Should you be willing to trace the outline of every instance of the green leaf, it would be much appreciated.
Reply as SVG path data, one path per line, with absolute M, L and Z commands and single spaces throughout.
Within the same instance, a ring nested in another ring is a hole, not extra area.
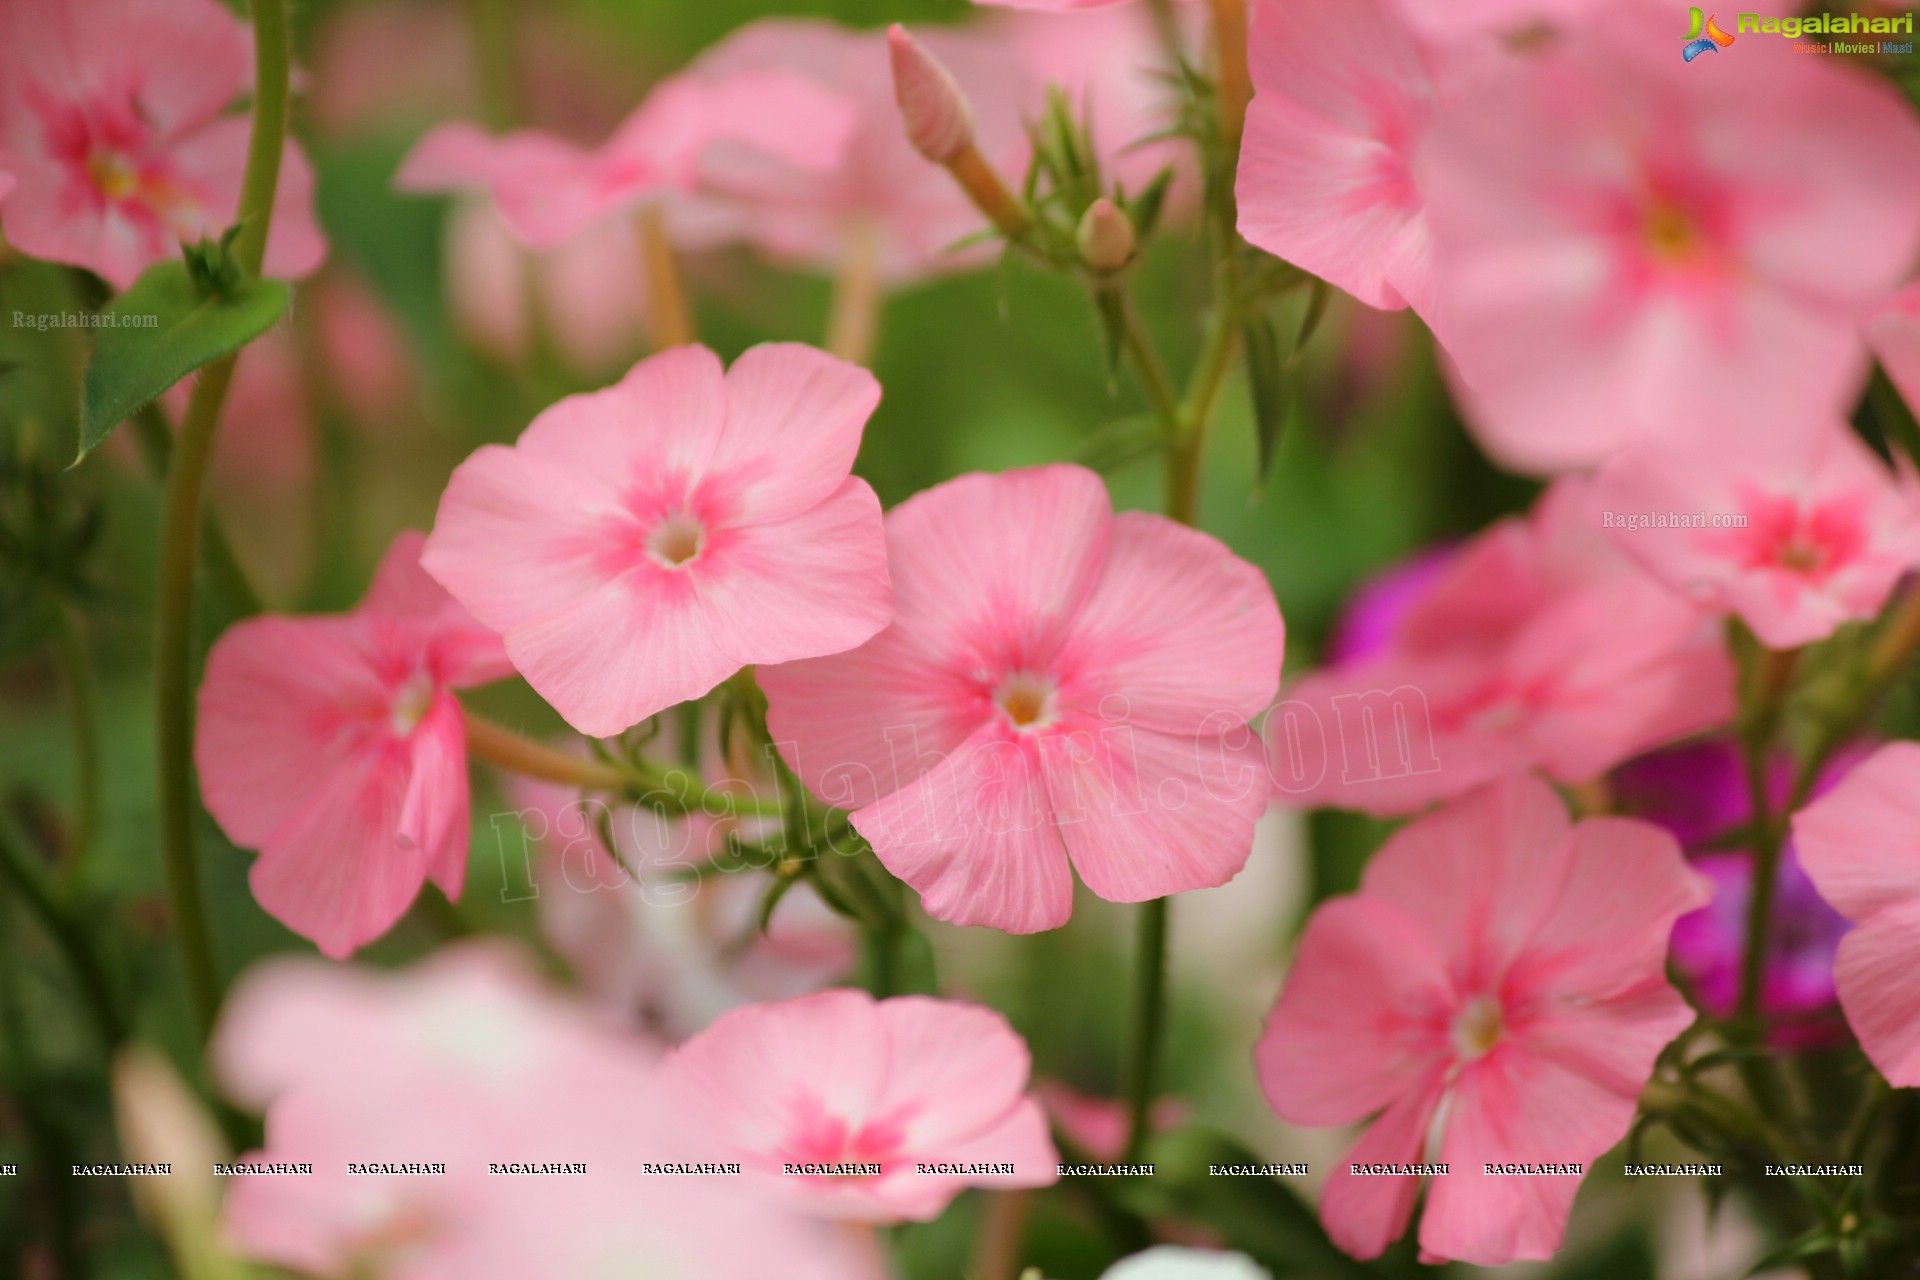
M 83 382 L 79 458 L 101 445 L 120 422 L 199 367 L 232 353 L 270 329 L 289 305 L 290 289 L 284 282 L 262 279 L 234 281 L 225 294 L 202 295 L 185 261 L 170 261 L 151 268 L 101 313 L 116 319 L 102 322 Z
M 1094 471 L 1106 473 L 1164 447 L 1167 433 L 1159 419 L 1150 414 L 1120 419 L 1104 424 L 1090 434 L 1076 451 L 1074 460 Z
M 1262 484 L 1269 476 L 1288 415 L 1291 362 L 1282 360 L 1277 332 L 1269 316 L 1255 313 L 1243 322 L 1243 336 L 1256 432 L 1257 452 L 1257 477 Z
M 1315 334 L 1325 316 L 1330 296 L 1330 290 L 1325 280 L 1316 277 L 1312 279 L 1307 307 L 1292 352 L 1289 357 L 1289 364 L 1297 363 L 1305 347 Z

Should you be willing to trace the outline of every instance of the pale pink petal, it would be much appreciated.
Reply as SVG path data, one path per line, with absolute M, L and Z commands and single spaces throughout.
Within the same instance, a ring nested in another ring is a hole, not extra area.
M 491 196 L 512 233 L 533 248 L 553 247 L 612 211 L 615 206 L 595 185 L 591 155 L 566 141 L 527 129 L 494 139 L 475 125 L 461 122 L 439 126 L 428 133 L 403 162 L 394 180 L 398 190 L 419 192 L 484 191 Z
M 765 343 L 746 350 L 726 372 L 726 424 L 708 464 L 709 473 L 741 491 L 739 519 L 753 523 L 788 519 L 824 501 L 839 489 L 852 467 L 863 429 L 880 398 L 880 386 L 867 370 L 800 343 Z
M 312 941 L 327 957 L 340 959 L 386 932 L 406 911 L 427 876 L 429 865 L 425 851 L 398 838 L 403 801 L 410 777 L 407 762 L 388 749 L 375 749 L 349 760 L 325 775 L 303 804 L 266 838 L 248 878 L 259 906 L 295 932 Z M 458 799 L 464 817 L 465 794 Z M 464 772 L 458 783 L 464 794 Z
M 398 534 L 381 561 L 357 612 L 412 620 L 431 628 L 436 675 L 454 688 L 486 683 L 507 677 L 514 671 L 498 635 L 475 620 L 419 563 L 426 543 L 425 535 L 409 529 Z
M 1059 655 L 1062 697 L 1086 709 L 1145 728 L 1177 734 L 1242 725 L 1265 709 L 1277 691 L 1285 629 L 1270 586 L 1259 569 L 1235 556 L 1216 539 L 1156 515 L 1128 512 L 1114 517 L 1101 577 L 1074 622 L 1072 636 Z M 1104 705 L 1110 696 L 1125 702 L 1124 709 Z
M 1321 1195 L 1321 1215 L 1330 1238 L 1342 1249 L 1361 1260 L 1377 1257 L 1406 1231 L 1423 1180 L 1417 1176 L 1352 1174 L 1352 1165 L 1404 1164 L 1422 1161 L 1433 1116 L 1443 1097 L 1447 1082 L 1439 1071 L 1400 1096 L 1367 1130 L 1332 1172 Z
M 1253 243 L 1331 282 L 1373 307 L 1430 309 L 1428 230 L 1410 170 L 1411 152 L 1426 124 L 1432 92 L 1425 60 L 1396 15 L 1376 0 L 1323 4 L 1308 0 L 1262 0 L 1253 6 L 1249 64 L 1257 93 L 1249 109 L 1237 185 L 1241 232 Z
M 1920 856 L 1916 856 L 1916 832 L 1920 832 L 1920 744 L 1902 741 L 1887 744 L 1854 769 L 1836 787 L 1793 816 L 1794 845 L 1803 866 L 1824 898 L 1856 923 L 1920 897 Z
M 1868 1057 L 1893 1086 L 1902 1088 L 1920 1085 L 1920 988 L 1912 979 L 1920 960 L 1920 900 L 1909 900 L 1877 912 L 1842 939 L 1835 965 L 1836 982 L 1844 1012 Z
M 1920 405 L 1920 283 L 1908 286 L 1886 300 L 1869 318 L 1863 329 L 1867 342 L 1889 378 L 1910 406 Z
M 206 201 L 205 216 L 195 233 L 215 239 L 236 220 L 251 126 L 246 117 L 217 119 L 198 129 L 173 149 L 172 161 L 180 176 Z M 327 242 L 315 218 L 313 170 L 299 144 L 289 141 L 283 152 L 262 272 L 270 277 L 296 279 L 314 273 L 326 258 Z
M 711 563 L 703 563 L 690 575 L 705 625 L 719 649 L 740 664 L 771 664 L 851 650 L 879 632 L 892 617 L 892 602 L 879 500 L 864 480 L 846 477 L 829 496 L 789 517 L 734 529 L 712 548 Z
M 913 1150 L 931 1155 L 946 1152 L 950 1146 L 1001 1124 L 1024 1099 L 1032 1064 L 1027 1046 L 999 1012 L 981 1006 L 911 996 L 884 1001 L 878 1008 L 890 1043 L 887 1073 L 868 1112 L 875 1116 L 901 1115 L 907 1125 L 903 1142 Z M 940 1099 L 938 1108 L 927 1108 L 925 1099 Z
M 198 696 L 195 757 L 205 804 L 233 841 L 258 848 L 334 774 L 352 767 L 357 746 L 350 709 L 385 707 L 386 692 L 367 660 L 364 628 L 352 620 L 263 617 L 238 623 L 215 642 Z
M 1088 887 L 1107 901 L 1134 902 L 1224 884 L 1240 871 L 1252 848 L 1254 823 L 1268 806 L 1270 789 L 1258 736 L 1243 727 L 1177 734 L 1089 717 L 1041 738 L 1041 756 L 1050 806 L 1074 867 Z
M 1415 920 L 1390 904 L 1354 897 L 1332 900 L 1314 913 L 1300 939 L 1287 981 L 1255 1050 L 1255 1065 L 1264 1094 L 1279 1116 L 1297 1125 L 1337 1125 L 1357 1122 L 1417 1090 L 1443 1063 L 1447 1047 L 1433 1031 L 1454 997 L 1444 977 L 1446 960 Z
M 928 915 L 957 924 L 987 924 L 1011 933 L 1032 933 L 1066 924 L 1073 903 L 1068 857 L 1053 822 L 1043 769 L 1032 747 L 988 726 L 978 731 L 916 781 L 853 814 L 852 822 L 890 871 L 919 892 Z
M 1492 1267 L 1523 1259 L 1548 1260 L 1558 1250 L 1581 1178 L 1577 1176 L 1495 1176 L 1484 1173 L 1485 1164 L 1589 1164 L 1624 1136 L 1635 1114 L 1637 1089 L 1623 1095 L 1605 1089 L 1582 1075 L 1519 1051 L 1499 1049 L 1462 1071 L 1449 1100 L 1441 1153 L 1450 1173 L 1431 1182 L 1418 1236 L 1426 1254 Z
M 410 736 L 411 768 L 398 818 L 397 837 L 401 846 L 417 848 L 424 856 L 428 875 L 450 900 L 459 899 L 468 860 L 468 785 L 464 717 L 458 700 L 443 691 Z

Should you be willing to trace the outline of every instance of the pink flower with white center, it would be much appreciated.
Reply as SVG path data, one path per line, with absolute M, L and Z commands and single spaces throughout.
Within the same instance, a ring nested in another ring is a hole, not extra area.
M 1910 406 L 1920 405 L 1920 282 L 1905 288 L 1885 301 L 1867 320 L 1864 331 L 1867 343 L 1889 378 Z
M 893 625 L 856 651 L 760 672 L 773 737 L 789 764 L 821 800 L 845 809 L 887 868 L 919 892 L 927 912 L 939 919 L 1024 933 L 1057 927 L 1071 916 L 1072 868 L 1103 899 L 1130 902 L 1225 883 L 1244 865 L 1267 797 L 1258 744 L 1244 728 L 1273 698 L 1281 661 L 1284 627 L 1265 576 L 1212 538 L 1155 515 L 1113 512 L 1101 479 L 1078 466 L 1058 465 L 995 475 L 966 475 L 917 495 L 888 514 L 886 535 L 897 600 Z
M 830 1232 L 729 1179 L 648 1177 L 643 1161 L 686 1158 L 675 1102 L 661 1078 L 657 1045 L 603 1025 L 539 978 L 529 958 L 494 942 L 450 947 L 402 974 L 280 959 L 246 976 L 228 1004 L 210 1054 L 227 1096 L 265 1114 L 265 1145 L 249 1162 L 313 1164 L 311 1176 L 235 1178 L 224 1200 L 225 1236 L 236 1252 L 318 1276 L 394 1280 L 520 1280 L 540 1274 L 606 1280 L 645 1275 L 651 1280 L 879 1280 Z M 532 1161 L 576 1164 L 569 1176 L 495 1176 L 489 1166 Z M 438 1164 L 437 1177 L 346 1172 L 348 1164 Z
M 856 109 L 854 127 L 846 146 L 829 168 L 773 170 L 740 204 L 746 240 L 774 259 L 830 270 L 850 261 L 864 261 L 888 285 L 903 284 L 942 271 L 977 266 L 994 255 L 990 245 L 955 251 L 956 243 L 981 230 L 986 221 L 948 174 L 910 146 L 895 101 L 887 40 L 883 32 L 854 32 L 827 21 L 765 18 L 743 27 L 696 60 L 688 75 L 705 78 L 778 73 L 794 75 L 844 96 Z M 1023 172 L 1031 148 L 1022 124 L 1022 110 L 1035 108 L 1039 85 L 1025 75 L 1004 39 L 979 31 L 933 31 L 918 38 L 959 80 L 973 106 L 973 138 L 982 155 L 1001 172 Z
M 1593 509 L 1588 480 L 1568 478 L 1550 487 L 1529 517 L 1505 519 L 1454 550 L 1413 602 L 1400 604 L 1389 633 L 1364 657 L 1310 674 L 1292 686 L 1266 721 L 1274 782 L 1292 806 L 1352 808 L 1379 815 L 1401 815 L 1507 775 L 1535 768 L 1564 783 L 1581 783 L 1641 752 L 1728 721 L 1734 712 L 1733 668 L 1712 615 L 1652 579 L 1609 542 Z
M 1910 475 L 1897 478 L 1843 423 L 1834 420 L 1792 432 L 1752 432 L 1745 422 L 1631 447 L 1609 462 L 1594 485 L 1595 518 L 1611 524 L 1613 542 L 1659 579 L 1708 607 L 1738 615 L 1771 649 L 1792 649 L 1829 636 L 1840 623 L 1876 616 L 1901 577 L 1920 562 L 1920 496 Z M 1743 528 L 1623 528 L 1622 515 L 1674 511 L 1742 522 Z
M 722 77 L 679 76 L 659 84 L 601 147 L 590 152 L 554 135 L 524 129 L 494 139 L 472 123 L 451 123 L 432 130 L 407 157 L 395 179 L 399 189 L 418 192 L 481 190 L 492 196 L 512 232 L 531 248 L 551 248 L 606 216 L 650 205 L 665 209 L 676 237 L 710 241 L 724 232 L 715 224 L 710 195 L 756 184 L 793 167 L 817 176 L 838 160 L 853 126 L 853 111 L 842 96 L 799 76 L 777 71 L 746 71 Z
M 207 807 L 234 843 L 260 850 L 249 877 L 255 897 L 267 912 L 337 960 L 384 933 L 405 911 L 428 878 L 453 899 L 460 895 L 468 854 L 468 786 L 463 713 L 452 691 L 512 674 L 500 641 L 452 601 L 419 567 L 421 535 L 407 532 L 394 541 L 361 605 L 350 614 L 322 617 L 264 617 L 242 621 L 215 642 L 200 692 L 195 758 Z
M 885 627 L 893 609 L 878 498 L 850 472 L 864 424 L 881 392 L 868 372 L 801 344 L 764 344 L 746 351 L 729 370 L 705 347 L 678 347 L 642 361 L 612 388 L 566 398 L 540 414 L 513 447 L 485 446 L 456 469 L 444 494 L 422 563 L 473 615 L 502 634 L 515 667 L 574 727 L 591 736 L 611 736 L 677 703 L 702 696 L 745 665 L 786 662 L 849 650 Z
M 1920 245 L 1920 124 L 1892 86 L 1833 59 L 1800 55 L 1781 39 L 1744 40 L 1735 51 L 1690 65 L 1675 55 L 1672 12 L 1598 7 L 1592 21 L 1453 98 L 1426 137 L 1415 167 L 1434 235 L 1440 335 L 1458 369 L 1470 425 L 1496 461 L 1534 473 L 1589 466 L 1635 439 L 1674 437 L 1707 420 L 1739 421 L 1754 439 L 1846 411 L 1866 368 L 1858 327 L 1864 311 L 1901 282 Z
M 1023 1040 L 992 1010 L 960 1002 L 912 996 L 876 1001 L 861 990 L 839 989 L 784 1002 L 734 1009 L 672 1053 L 665 1074 L 711 1159 L 740 1161 L 751 1174 L 770 1180 L 788 1202 L 819 1216 L 867 1222 L 929 1221 L 970 1184 L 1009 1189 L 1053 1184 L 1058 1160 L 1040 1103 L 1026 1093 L 1031 1059 Z M 1011 1164 L 1013 1172 L 988 1175 L 919 1173 L 917 1164 Z
M 1433 112 L 1434 67 L 1385 0 L 1349 0 L 1335 5 L 1312 0 L 1257 0 L 1251 11 L 1250 73 L 1256 92 L 1248 112 L 1237 184 L 1240 231 L 1249 241 L 1331 282 L 1370 306 L 1393 309 L 1409 306 L 1431 319 L 1433 294 L 1430 238 L 1423 202 L 1412 175 L 1412 155 Z
M 247 87 L 252 62 L 247 30 L 214 0 L 11 0 L 0 12 L 0 165 L 17 183 L 0 208 L 9 241 L 24 254 L 90 269 L 124 290 L 147 266 L 179 256 L 179 244 L 219 235 L 235 221 L 249 132 L 246 116 L 222 114 Z M 298 277 L 318 268 L 326 249 L 312 212 L 312 174 L 298 146 L 286 144 L 264 266 L 268 276 Z
M 1334 1242 L 1359 1258 L 1376 1257 L 1407 1228 L 1423 1180 L 1417 1173 L 1356 1176 L 1350 1166 L 1447 1163 L 1448 1174 L 1429 1183 L 1418 1238 L 1424 1258 L 1489 1265 L 1551 1257 L 1561 1242 L 1579 1175 L 1500 1176 L 1484 1174 L 1486 1164 L 1588 1165 L 1626 1133 L 1659 1051 L 1694 1019 L 1664 975 L 1669 936 L 1676 918 L 1709 900 L 1709 883 L 1687 868 L 1673 837 L 1637 819 L 1598 818 L 1571 825 L 1560 802 L 1540 780 L 1522 775 L 1486 788 L 1398 831 L 1369 863 L 1359 892 L 1321 905 L 1304 932 L 1290 974 L 1256 1050 L 1256 1067 L 1269 1103 L 1290 1123 L 1322 1127 L 1374 1120 L 1325 1185 L 1321 1215 Z
M 1856 925 L 1840 942 L 1834 975 L 1842 1007 L 1867 1056 L 1895 1087 L 1920 1086 L 1920 991 L 1911 978 L 1920 958 L 1920 818 L 1920 743 L 1896 742 L 1881 748 L 1828 793 L 1795 815 L 1791 829 L 1802 867 L 1828 902 Z

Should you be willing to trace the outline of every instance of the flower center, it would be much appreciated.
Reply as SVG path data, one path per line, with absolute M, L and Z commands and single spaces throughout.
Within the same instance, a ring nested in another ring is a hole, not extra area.
M 137 169 L 124 154 L 114 150 L 94 150 L 86 159 L 86 171 L 91 184 L 110 200 L 123 201 L 134 195 L 140 187 L 140 177 Z
M 662 520 L 648 537 L 646 549 L 655 562 L 666 568 L 675 569 L 683 567 L 698 557 L 704 548 L 706 540 L 706 529 L 698 519 L 683 511 L 675 511 Z
M 1017 672 L 1005 678 L 993 697 L 1017 729 L 1025 730 L 1043 728 L 1052 723 L 1055 717 L 1054 696 L 1054 682 L 1043 677 L 1023 672 Z
M 1454 1045 L 1462 1060 L 1473 1061 L 1485 1056 L 1501 1039 L 1505 1028 L 1502 1008 L 1495 997 L 1480 994 L 1469 1000 L 1454 1017 L 1451 1030 Z
M 436 693 L 434 681 L 426 672 L 417 672 L 402 685 L 393 698 L 390 711 L 390 728 L 395 737 L 403 739 L 411 737 L 431 707 Z
M 1642 235 L 1650 254 L 1661 261 L 1676 262 L 1694 258 L 1704 244 L 1701 230 L 1695 219 L 1678 205 L 1665 201 L 1657 201 L 1647 210 L 1642 223 Z

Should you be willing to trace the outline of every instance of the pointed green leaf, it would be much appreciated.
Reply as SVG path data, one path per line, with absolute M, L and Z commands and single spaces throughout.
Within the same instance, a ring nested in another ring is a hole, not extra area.
M 1110 393 L 1117 385 L 1123 359 L 1127 319 L 1125 294 L 1118 289 L 1097 287 L 1093 292 L 1093 299 L 1101 326 L 1103 363 Z
M 1098 428 L 1085 439 L 1075 454 L 1075 461 L 1095 471 L 1105 473 L 1162 448 L 1166 442 L 1166 432 L 1159 419 L 1149 414 L 1109 422 Z
M 1289 396 L 1289 363 L 1282 360 L 1276 329 L 1268 316 L 1256 313 L 1243 323 L 1243 335 L 1256 431 L 1258 479 L 1263 483 L 1270 473 L 1287 417 Z
M 198 368 L 234 352 L 271 328 L 288 306 L 291 291 L 283 281 L 260 279 L 238 281 L 223 295 L 201 296 L 184 261 L 167 261 L 148 270 L 101 314 L 116 318 L 101 323 L 82 387 L 80 458 L 102 444 L 120 422 Z

